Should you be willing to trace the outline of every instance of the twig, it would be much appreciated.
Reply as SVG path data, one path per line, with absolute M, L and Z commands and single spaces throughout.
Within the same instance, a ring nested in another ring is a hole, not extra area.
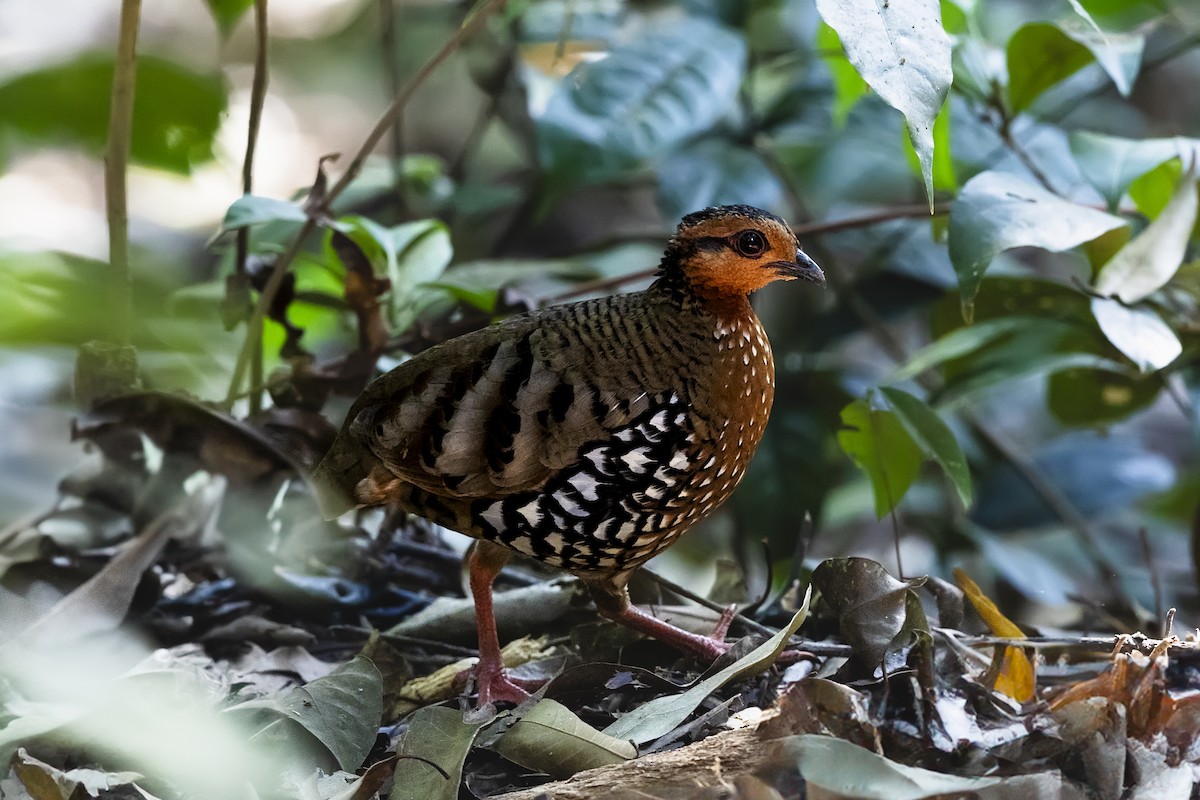
M 394 99 L 402 89 L 398 69 L 398 50 L 396 34 L 396 18 L 394 0 L 379 0 L 381 17 L 381 46 L 384 63 L 384 70 L 388 80 L 389 95 Z M 398 115 L 390 130 L 390 143 L 393 179 L 394 199 L 402 213 L 406 204 L 402 159 L 404 152 L 403 120 Z
M 111 305 L 113 316 L 113 339 L 119 344 L 130 344 L 132 340 L 133 316 L 133 290 L 129 256 L 128 220 L 126 172 L 130 154 L 136 77 L 136 60 L 137 38 L 140 20 L 141 0 L 122 0 L 119 23 L 118 45 L 113 78 L 108 134 L 105 156 L 105 179 L 106 213 L 109 237 L 109 259 L 112 272 L 111 287 Z
M 480 28 L 489 16 L 503 8 L 508 0 L 483 0 L 447 41 L 418 71 L 404 86 L 378 121 L 338 181 L 329 191 L 323 204 L 327 209 L 358 175 L 367 157 L 393 126 L 416 91 L 446 59 L 460 48 L 467 38 Z
M 242 171 L 242 187 L 244 196 L 253 193 L 253 166 L 269 74 L 267 0 L 255 0 L 255 17 L 256 49 L 254 71 L 252 82 L 246 147 Z M 257 329 L 247 334 L 258 341 L 250 353 L 250 383 L 252 387 L 262 387 L 263 381 L 262 327 L 260 323 Z M 242 226 L 237 232 L 236 249 L 236 269 L 243 274 L 247 272 L 250 244 L 250 229 Z M 261 411 L 261 391 L 251 391 L 249 395 L 249 408 L 251 415 Z
M 701 596 L 682 586 L 644 567 L 641 571 L 664 588 L 707 609 L 721 613 L 725 611 L 726 607 Z M 826 642 L 816 642 L 793 637 L 800 647 L 814 655 L 823 656 L 847 656 L 853 651 L 849 645 Z M 743 615 L 740 611 L 735 616 L 746 628 L 756 633 L 767 636 L 773 636 L 779 631 Z
M 239 353 L 225 401 L 226 408 L 230 407 L 240 391 L 252 348 L 259 346 L 260 336 L 255 335 L 255 330 L 261 331 L 264 319 L 281 286 L 288 267 L 301 250 L 308 235 L 315 230 L 320 213 L 327 210 L 359 173 L 366 158 L 375 148 L 418 89 L 449 56 L 460 48 L 465 40 L 479 28 L 489 15 L 501 9 L 508 0 L 486 0 L 481 4 L 407 83 L 378 121 L 337 183 L 325 193 L 318 208 L 312 208 L 308 217 L 286 251 L 275 260 L 271 273 L 260 295 L 248 326 L 248 334 Z
M 807 236 L 834 233 L 852 229 L 857 229 L 900 219 L 919 218 L 927 218 L 935 216 L 943 216 L 949 213 L 952 206 L 952 201 L 942 201 L 932 215 L 927 204 L 916 204 L 900 206 L 868 214 L 832 221 L 808 223 L 794 226 L 793 230 L 798 238 Z

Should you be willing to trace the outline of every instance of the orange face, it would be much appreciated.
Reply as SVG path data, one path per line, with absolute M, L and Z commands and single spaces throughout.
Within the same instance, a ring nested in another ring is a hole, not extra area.
M 674 240 L 681 256 L 680 265 L 683 275 L 699 294 L 711 296 L 744 296 L 774 281 L 802 279 L 823 283 L 824 277 L 817 265 L 801 251 L 792 230 L 777 217 L 753 209 L 737 210 L 715 209 L 685 218 Z

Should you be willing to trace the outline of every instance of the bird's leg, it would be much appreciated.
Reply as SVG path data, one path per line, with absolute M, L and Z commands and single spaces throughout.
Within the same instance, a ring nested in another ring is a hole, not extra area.
M 657 618 L 632 604 L 623 581 L 606 578 L 586 582 L 594 603 L 600 615 L 685 651 L 692 652 L 711 661 L 729 650 L 731 644 L 723 640 L 736 611 L 735 605 L 725 609 L 712 635 L 706 636 L 692 633 Z
M 509 551 L 503 547 L 481 540 L 474 543 L 468 555 L 469 581 L 473 597 L 478 636 L 479 661 L 476 667 L 476 681 L 478 696 L 478 705 L 482 707 L 495 702 L 520 703 L 529 697 L 529 693 L 507 676 L 502 660 L 492 601 L 493 582 L 510 557 Z

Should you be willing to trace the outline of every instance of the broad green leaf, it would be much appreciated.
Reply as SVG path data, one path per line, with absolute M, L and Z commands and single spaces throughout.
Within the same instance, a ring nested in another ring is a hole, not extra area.
M 1074 131 L 1069 136 L 1070 148 L 1084 176 L 1106 199 L 1111 209 L 1115 210 L 1133 181 L 1161 164 L 1177 157 L 1187 162 L 1200 156 L 1200 140 L 1181 137 L 1166 139 L 1128 139 L 1086 131 Z
M 1051 351 L 1032 349 L 1041 345 L 1040 337 L 1032 337 L 1034 342 L 1028 342 L 1022 337 L 1014 337 L 1010 345 L 1006 342 L 1002 353 L 986 353 L 990 357 L 976 369 L 957 378 L 944 389 L 938 401 L 942 406 L 951 406 L 1001 383 L 1034 376 L 1052 375 L 1060 371 L 1078 369 L 1092 369 L 1119 372 L 1128 369 L 1125 365 L 1112 359 L 1089 352 Z
M 1105 34 L 1083 25 L 1057 24 L 1045 22 L 1024 24 L 1010 39 L 1006 50 L 1009 76 L 1009 106 L 1014 113 L 1025 110 L 1045 91 L 1094 61 L 1098 61 L 1111 78 L 1121 94 L 1128 95 L 1140 67 L 1145 38 L 1132 34 Z
M 552 699 L 543 699 L 508 730 L 494 747 L 498 753 L 521 766 L 562 779 L 584 770 L 623 762 L 637 757 L 637 748 L 628 740 L 611 736 L 601 732 L 584 722 L 569 709 Z
M 810 594 L 806 592 L 803 604 L 787 626 L 742 658 L 714 674 L 699 681 L 682 694 L 655 698 L 621 717 L 604 730 L 604 734 L 621 739 L 628 739 L 639 745 L 657 739 L 677 727 L 714 691 L 733 680 L 762 671 L 768 667 L 784 649 L 789 639 L 807 619 Z
M 913 145 L 920 161 L 931 208 L 933 201 L 933 179 L 934 121 L 947 96 L 952 80 L 950 39 L 942 25 L 938 0 L 905 0 L 901 2 L 881 3 L 874 0 L 817 0 L 817 9 L 824 21 L 837 32 L 848 58 L 866 82 L 879 96 L 905 116 Z
M 774 745 L 793 758 L 809 787 L 809 797 L 818 789 L 823 797 L 852 797 L 858 800 L 926 800 L 930 798 L 975 796 L 980 791 L 1000 783 L 1000 779 L 960 777 L 901 764 L 844 740 L 815 734 L 787 737 Z
M 922 451 L 943 470 L 955 488 L 964 506 L 969 506 L 972 498 L 972 488 L 970 471 L 965 457 L 954 435 L 934 410 L 917 397 L 894 387 L 884 387 L 879 390 L 887 398 L 892 410 Z
M 1138 212 L 1150 220 L 1157 219 L 1168 205 L 1178 186 L 1183 174 L 1182 162 L 1177 158 L 1162 163 L 1132 181 L 1128 188 L 1128 194 Z
M 971 27 L 971 18 L 974 13 L 975 4 L 973 0 L 941 0 L 940 7 L 943 24 L 948 33 L 955 35 L 966 34 Z
M 1127 303 L 1136 303 L 1166 285 L 1179 269 L 1186 254 L 1187 246 L 1197 219 L 1198 202 L 1194 172 L 1189 171 L 1182 176 L 1167 206 L 1147 227 L 1120 250 L 1102 267 L 1097 277 L 1095 288 L 1099 294 L 1117 297 Z
M 393 331 L 406 331 L 420 313 L 438 298 L 440 292 L 429 285 L 442 278 L 454 254 L 448 228 L 436 219 L 415 221 L 388 228 L 366 217 L 350 216 L 338 220 L 337 229 L 354 240 L 371 259 L 382 257 L 391 286 L 389 313 Z
M 723 140 L 710 140 L 682 150 L 665 159 L 659 171 L 658 203 L 665 219 L 676 220 L 699 208 L 725 204 L 745 204 L 767 209 L 779 209 L 784 205 L 785 192 L 780 180 L 759 156 L 751 150 L 735 146 Z
M 1107 231 L 1127 224 L 1123 219 L 1088 207 L 1069 202 L 1013 174 L 997 172 L 983 172 L 972 178 L 962 189 L 951 211 L 949 230 L 949 254 L 958 276 L 965 318 L 970 319 L 973 302 L 985 270 L 996 254 L 1015 247 L 1030 246 L 1057 252 L 1071 248 L 1096 238 Z
M 1084 46 L 1067 36 L 1057 25 L 1047 22 L 1025 24 L 1010 37 L 1006 50 L 1009 79 L 1008 89 L 1009 107 L 1015 113 L 1024 110 L 1047 89 L 1073 74 L 1094 60 L 1093 54 Z
M 912 379 L 927 370 L 974 352 L 1000 338 L 1026 328 L 1032 320 L 1035 324 L 1044 321 L 1021 316 L 991 319 L 955 329 L 913 354 L 909 361 L 889 376 L 889 382 L 900 382 Z
M 836 126 L 843 127 L 851 109 L 869 90 L 867 83 L 846 57 L 841 41 L 836 31 L 823 21 L 818 30 L 817 43 L 833 81 L 834 95 L 833 121 Z
M 1110 342 L 1138 366 L 1142 372 L 1151 372 L 1165 367 L 1182 353 L 1182 345 L 1177 336 L 1155 311 L 1146 307 L 1130 308 L 1116 300 L 1103 298 L 1093 298 L 1092 309 L 1098 324 Z
M 221 226 L 221 232 L 230 231 L 254 225 L 275 222 L 304 223 L 308 217 L 299 203 L 254 195 L 244 195 L 231 204 L 227 210 Z
M 1124 420 L 1151 403 L 1158 397 L 1162 384 L 1159 380 L 1101 370 L 1075 369 L 1056 372 L 1049 377 L 1047 384 L 1047 408 L 1063 425 L 1088 427 L 1107 425 Z
M 360 767 L 374 743 L 382 712 L 382 680 L 379 671 L 369 659 L 359 654 L 327 675 L 294 689 L 278 701 L 280 709 L 306 729 L 332 753 L 342 769 L 353 771 Z
M 700 18 L 686 17 L 664 25 L 642 29 L 600 61 L 581 64 L 561 82 L 537 123 L 540 158 L 555 188 L 606 181 L 650 159 L 662 155 L 688 139 L 707 130 L 732 108 L 745 70 L 746 48 L 741 37 L 723 26 Z
M 224 78 L 218 74 L 200 74 L 172 61 L 145 55 L 138 58 L 130 158 L 137 164 L 187 174 L 194 166 L 213 159 L 213 141 L 228 100 Z M 61 144 L 79 147 L 99 157 L 106 144 L 114 58 L 107 54 L 85 54 L 70 61 L 26 72 L 0 84 L 0 138 L 24 139 L 42 146 Z
M 422 310 L 436 297 L 436 291 L 427 286 L 441 277 L 450 263 L 453 251 L 448 228 L 438 221 L 409 223 L 390 229 L 389 252 L 395 254 L 394 267 L 389 256 L 389 276 L 392 282 L 391 305 L 391 320 L 395 330 L 403 331 L 408 329 Z
M 917 476 L 921 462 L 921 450 L 892 411 L 872 408 L 867 400 L 858 399 L 843 408 L 841 414 L 842 429 L 837 432 L 837 440 L 842 449 L 869 478 L 873 489 L 876 517 L 882 518 L 896 507 Z
M 223 37 L 227 38 L 245 12 L 254 5 L 254 0 L 204 0 L 213 16 Z
M 465 721 L 463 712 L 443 706 L 428 706 L 415 711 L 409 720 L 409 727 L 401 740 L 397 750 L 399 756 L 389 800 L 457 800 L 462 779 L 463 764 L 479 731 L 489 720 Z

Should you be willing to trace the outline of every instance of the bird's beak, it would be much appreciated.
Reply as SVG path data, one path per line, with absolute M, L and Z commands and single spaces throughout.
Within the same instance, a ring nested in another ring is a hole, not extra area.
M 825 277 L 821 269 L 810 257 L 801 250 L 797 249 L 795 263 L 783 261 L 776 263 L 780 276 L 789 279 L 801 279 L 823 285 L 825 284 Z

